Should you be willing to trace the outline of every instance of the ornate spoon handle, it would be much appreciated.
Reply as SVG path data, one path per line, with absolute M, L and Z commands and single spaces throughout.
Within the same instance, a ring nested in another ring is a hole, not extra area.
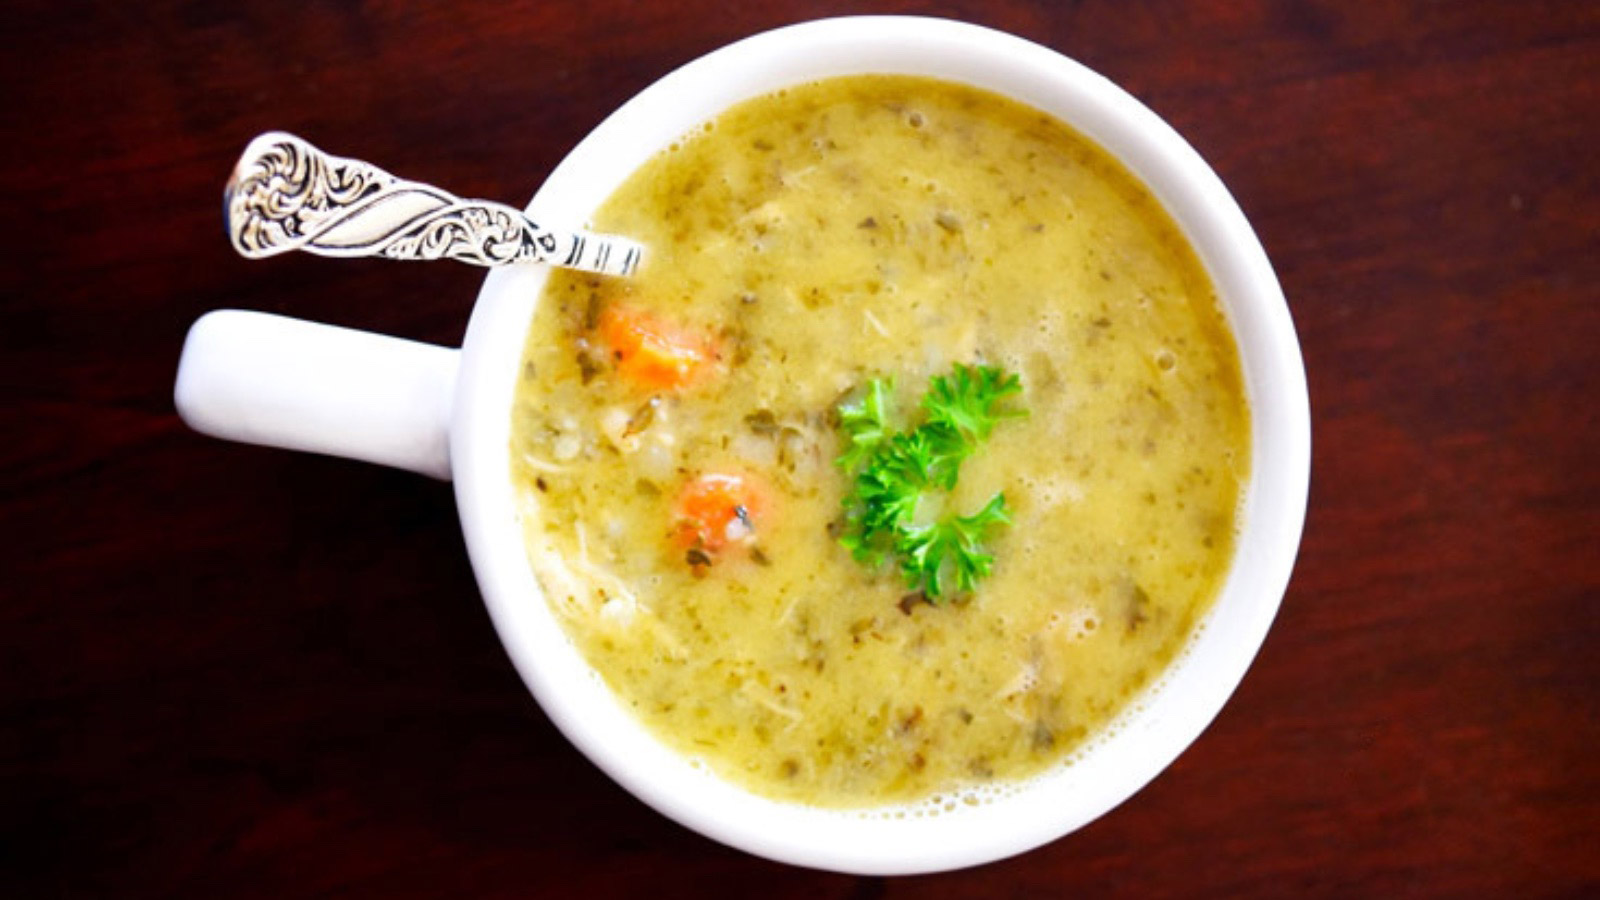
M 296 249 L 334 257 L 379 256 L 394 259 L 431 260 L 445 258 L 486 266 L 539 262 L 610 275 L 630 275 L 643 255 L 641 245 L 622 237 L 544 228 L 510 206 L 487 201 L 465 200 L 429 185 L 403 180 L 365 162 L 328 155 L 304 140 L 284 132 L 268 132 L 249 143 L 224 192 L 228 234 L 235 249 L 248 258 L 263 258 Z

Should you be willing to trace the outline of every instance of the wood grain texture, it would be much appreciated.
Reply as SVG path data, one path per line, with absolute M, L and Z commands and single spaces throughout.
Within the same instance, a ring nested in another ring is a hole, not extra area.
M 0 896 L 34 896 L 1052 896 L 1572 896 L 1600 892 L 1600 575 L 1596 341 L 1600 330 L 1600 4 L 1577 2 L 1272 2 L 1268 0 L 896 3 L 359 3 L 173 2 L 80 5 L 13 2 L 0 23 L 0 191 L 6 202 L 0 289 L 0 553 Z M 520 201 L 604 113 L 673 67 L 737 37 L 803 18 L 863 10 L 947 15 L 1011 30 L 1083 61 L 1139 95 L 1190 139 L 1233 190 L 1273 257 L 1300 331 L 1312 390 L 1315 451 L 1310 515 L 1300 563 L 1276 626 L 1241 689 L 1209 731 L 1148 789 L 1078 834 L 1021 857 L 954 875 L 864 880 L 787 868 L 729 850 L 665 821 L 599 774 L 553 730 L 513 673 L 476 595 L 447 486 L 358 464 L 224 444 L 189 433 L 172 413 L 172 375 L 187 325 L 216 306 L 261 309 L 445 344 L 458 343 L 481 274 L 462 266 L 235 258 L 221 234 L 219 190 L 239 150 L 256 132 L 278 127 L 466 195 Z

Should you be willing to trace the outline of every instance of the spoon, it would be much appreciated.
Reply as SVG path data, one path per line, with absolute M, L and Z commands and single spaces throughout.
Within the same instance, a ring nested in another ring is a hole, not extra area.
M 485 266 L 538 262 L 608 275 L 629 276 L 639 264 L 644 248 L 628 238 L 543 227 L 513 207 L 489 201 L 465 200 L 430 185 L 402 180 L 367 162 L 329 155 L 302 139 L 283 132 L 269 132 L 256 137 L 245 149 L 225 189 L 224 206 L 228 235 L 236 251 L 249 258 L 263 258 L 296 249 L 331 257 L 378 257 L 409 260 L 449 259 Z

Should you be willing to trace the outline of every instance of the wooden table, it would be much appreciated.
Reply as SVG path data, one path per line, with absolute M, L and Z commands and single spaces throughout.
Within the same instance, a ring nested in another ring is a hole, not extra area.
M 874 3 L 873 10 L 943 14 L 1004 28 L 1056 48 L 1117 80 L 1175 125 L 1221 173 L 1258 229 L 1283 281 L 1304 347 L 1316 425 L 1310 517 L 1296 576 L 1258 662 L 1212 728 L 1147 790 L 1079 833 L 1016 859 L 946 876 L 882 880 L 813 873 L 744 856 L 662 819 L 600 774 L 553 730 L 511 669 L 476 594 L 448 486 L 376 467 L 216 442 L 188 432 L 172 411 L 172 376 L 187 325 L 212 307 L 260 309 L 452 345 L 459 341 L 481 274 L 464 266 L 236 258 L 221 235 L 219 188 L 248 137 L 276 126 L 466 194 L 520 201 L 605 112 L 678 64 L 755 30 L 855 8 L 845 3 L 312 4 L 161 2 L 11 5 L 2 27 L 6 263 L 0 266 L 4 563 L 0 605 L 0 895 L 713 896 L 1573 895 L 1600 891 L 1600 589 L 1595 350 L 1600 324 L 1600 5 L 1592 3 L 1048 2 Z

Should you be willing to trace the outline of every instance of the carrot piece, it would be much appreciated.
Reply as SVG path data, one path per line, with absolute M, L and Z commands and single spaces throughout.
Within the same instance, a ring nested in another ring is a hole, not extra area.
M 715 553 L 729 546 L 753 543 L 760 521 L 767 515 L 769 504 L 765 489 L 750 476 L 730 473 L 707 473 L 689 481 L 679 493 L 674 508 L 677 541 L 684 547 L 704 553 Z
M 602 313 L 598 322 L 601 335 L 610 346 L 620 374 L 636 384 L 653 389 L 672 389 L 686 386 L 700 379 L 717 355 L 713 342 L 707 337 L 659 319 L 645 311 L 611 304 Z

